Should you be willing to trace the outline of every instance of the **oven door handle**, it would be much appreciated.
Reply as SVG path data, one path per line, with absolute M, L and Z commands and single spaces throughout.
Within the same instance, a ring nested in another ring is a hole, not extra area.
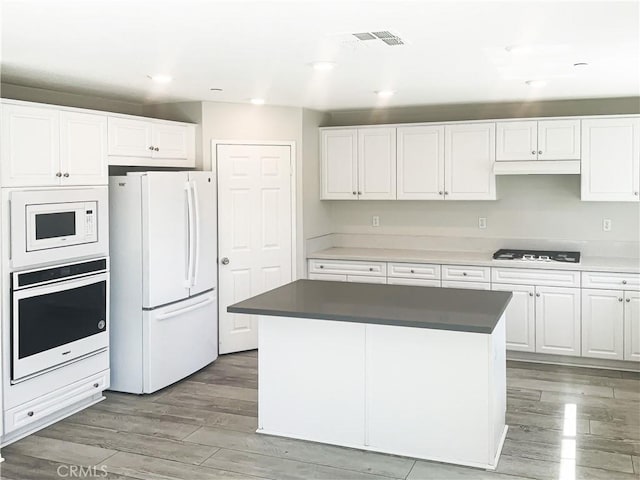
M 188 313 L 188 312 L 202 308 L 214 302 L 214 298 L 215 297 L 211 296 L 206 299 L 202 301 L 195 304 L 190 305 L 186 307 L 161 314 L 156 316 L 156 320 L 164 320 Z

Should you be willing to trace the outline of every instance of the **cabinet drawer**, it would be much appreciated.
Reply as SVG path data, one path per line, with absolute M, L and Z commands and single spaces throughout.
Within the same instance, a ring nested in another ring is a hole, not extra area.
M 47 416 L 72 405 L 84 399 L 96 394 L 100 393 L 109 386 L 109 372 L 108 370 L 74 383 L 31 401 L 5 411 L 4 416 L 4 428 L 5 434 L 12 431 L 17 430 L 46 418 Z
M 455 288 L 466 289 L 487 290 L 491 290 L 491 284 L 488 282 L 463 281 L 448 281 L 442 280 L 442 288 Z
M 580 272 L 574 271 L 547 270 L 537 269 L 505 268 L 494 268 L 492 270 L 492 283 L 502 283 L 528 285 L 571 287 L 580 287 Z
M 583 288 L 602 289 L 627 290 L 640 290 L 640 274 L 622 273 L 594 272 L 582 272 L 582 284 Z
M 485 282 L 490 282 L 490 267 L 470 266 L 462 266 L 442 265 L 442 280 L 466 281 Z
M 308 273 L 308 279 L 315 280 L 334 281 L 338 281 L 347 282 L 347 276 L 340 274 L 326 274 L 322 273 L 318 274 L 314 273 Z
M 398 263 L 388 263 L 388 276 L 391 277 L 410 278 L 434 280 L 440 280 L 441 273 L 441 269 L 440 265 L 422 264 Z
M 435 287 L 440 287 L 441 283 L 439 279 L 408 278 L 395 277 L 388 277 L 387 284 L 394 285 L 420 286 Z
M 309 273 L 318 273 L 352 275 L 356 275 L 379 276 L 386 277 L 386 262 L 345 261 L 339 260 L 329 260 L 311 259 L 309 262 Z

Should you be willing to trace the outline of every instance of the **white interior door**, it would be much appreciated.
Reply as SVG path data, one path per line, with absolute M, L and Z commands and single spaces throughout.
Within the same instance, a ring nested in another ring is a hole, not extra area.
M 291 154 L 290 146 L 268 145 L 217 145 L 218 197 L 219 317 L 220 354 L 257 348 L 257 317 L 243 314 L 231 314 L 226 311 L 229 305 L 290 282 L 292 278 L 292 258 Z

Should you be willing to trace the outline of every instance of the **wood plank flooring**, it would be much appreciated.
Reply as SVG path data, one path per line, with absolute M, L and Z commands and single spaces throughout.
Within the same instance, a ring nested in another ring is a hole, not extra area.
M 152 395 L 142 396 L 106 392 L 107 400 L 3 449 L 4 463 L 0 465 L 0 478 L 14 480 L 60 479 L 69 472 L 69 465 L 95 466 L 94 474 L 82 478 L 189 480 L 222 479 L 321 479 L 326 480 L 349 479 L 373 480 L 394 479 L 484 479 L 503 480 L 528 479 L 559 480 L 596 479 L 640 479 L 640 375 L 626 372 L 510 362 L 507 369 L 508 403 L 507 422 L 510 426 L 498 469 L 493 472 L 257 434 L 257 353 L 253 351 L 219 357 L 216 362 L 185 380 Z M 576 405 L 575 422 L 567 423 L 568 405 Z

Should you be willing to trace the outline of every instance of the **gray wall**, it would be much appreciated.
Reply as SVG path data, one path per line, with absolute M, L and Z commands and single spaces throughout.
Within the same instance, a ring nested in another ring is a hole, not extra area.
M 400 107 L 384 109 L 373 109 L 332 111 L 324 126 L 335 126 L 392 123 L 430 122 L 510 118 L 585 115 L 620 114 L 640 114 L 640 97 L 626 97 L 624 98 L 565 100 L 534 102 L 518 102 L 483 104 L 453 104 Z

